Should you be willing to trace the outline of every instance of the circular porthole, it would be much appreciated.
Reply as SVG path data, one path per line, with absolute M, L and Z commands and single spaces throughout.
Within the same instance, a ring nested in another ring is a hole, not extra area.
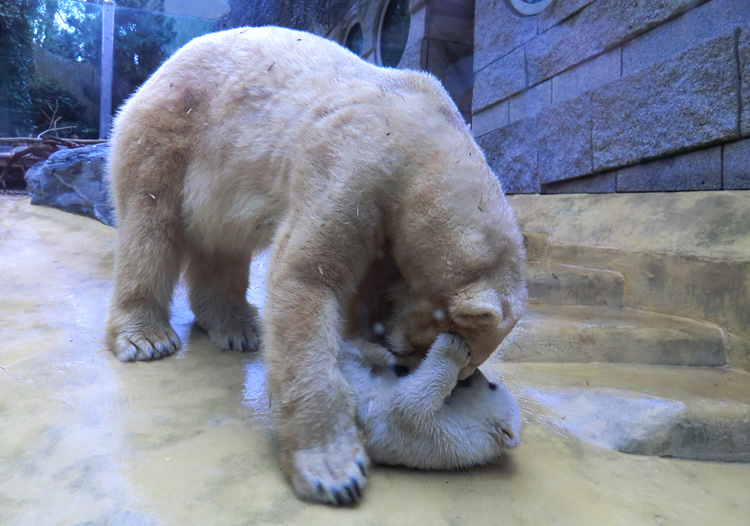
M 363 34 L 362 28 L 359 23 L 355 23 L 350 29 L 346 37 L 345 42 L 345 47 L 357 55 L 362 56 Z
M 522 15 L 536 15 L 542 11 L 551 4 L 553 0 L 507 0 L 513 10 Z
M 405 49 L 408 38 L 410 22 L 409 4 L 408 0 L 390 0 L 385 8 L 381 19 L 378 42 L 378 55 L 380 63 L 384 66 L 391 67 L 396 67 L 400 61 Z

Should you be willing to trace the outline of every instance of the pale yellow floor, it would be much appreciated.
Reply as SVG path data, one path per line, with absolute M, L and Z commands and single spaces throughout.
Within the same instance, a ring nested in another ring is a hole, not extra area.
M 187 346 L 179 355 L 153 363 L 121 364 L 103 350 L 102 333 L 111 286 L 113 230 L 92 220 L 29 205 L 26 198 L 0 197 L 0 512 L 0 524 L 42 525 L 47 524 L 394 524 L 747 525 L 750 517 L 750 465 L 697 462 L 630 456 L 582 444 L 532 422 L 523 429 L 521 445 L 499 466 L 462 472 L 430 473 L 388 468 L 375 468 L 364 501 L 354 509 L 336 509 L 296 501 L 278 467 L 269 426 L 263 366 L 256 356 L 215 350 L 200 331 L 193 330 L 183 296 L 178 296 L 175 323 Z

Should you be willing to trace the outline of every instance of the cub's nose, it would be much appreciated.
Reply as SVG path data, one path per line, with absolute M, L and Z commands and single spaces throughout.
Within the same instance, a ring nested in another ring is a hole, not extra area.
M 510 426 L 500 423 L 495 423 L 495 433 L 504 447 L 510 449 L 512 449 L 518 446 L 520 442 L 520 437 L 517 431 L 516 431 Z

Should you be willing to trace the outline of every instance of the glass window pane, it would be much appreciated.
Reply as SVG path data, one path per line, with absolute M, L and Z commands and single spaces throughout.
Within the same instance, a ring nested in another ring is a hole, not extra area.
M 2 19 L 3 30 L 0 34 L 0 133 L 6 136 L 23 136 L 44 134 L 65 137 L 96 138 L 98 134 L 101 30 L 101 6 L 72 0 L 20 0 Z
M 117 7 L 115 11 L 115 25 L 113 69 L 114 73 L 112 102 L 114 111 L 174 52 L 195 37 L 214 31 L 216 27 L 216 20 L 177 15 L 165 14 L 159 11 L 139 9 L 128 7 Z
M 363 38 L 363 32 L 360 24 L 356 23 L 350 30 L 347 36 L 344 46 L 359 56 L 361 56 L 362 52 Z
M 391 0 L 388 5 L 384 14 L 380 32 L 380 55 L 383 66 L 394 67 L 398 66 L 405 49 L 408 37 L 410 22 L 410 17 L 408 0 Z

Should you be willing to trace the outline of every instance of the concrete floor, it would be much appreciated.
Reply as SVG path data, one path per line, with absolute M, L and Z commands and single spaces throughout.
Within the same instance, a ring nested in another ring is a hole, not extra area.
M 215 350 L 201 332 L 193 328 L 183 293 L 177 296 L 173 323 L 187 345 L 179 355 L 153 363 L 122 364 L 103 349 L 103 326 L 111 289 L 114 231 L 94 221 L 50 209 L 31 207 L 26 198 L 0 196 L 0 515 L 0 525 L 79 524 L 394 524 L 747 525 L 750 514 L 750 464 L 712 463 L 627 455 L 578 441 L 535 418 L 539 404 L 520 399 L 529 423 L 523 429 L 521 446 L 497 466 L 458 472 L 423 472 L 381 467 L 374 469 L 364 501 L 354 509 L 336 509 L 296 500 L 279 470 L 268 415 L 264 366 L 257 356 Z M 493 374 L 503 374 L 503 363 L 492 362 Z M 263 291 L 256 286 L 250 296 L 260 298 Z

